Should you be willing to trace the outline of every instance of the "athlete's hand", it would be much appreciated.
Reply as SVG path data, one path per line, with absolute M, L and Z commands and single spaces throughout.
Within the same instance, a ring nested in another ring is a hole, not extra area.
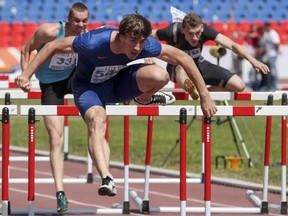
M 208 118 L 209 118 L 213 117 L 216 113 L 217 112 L 217 108 L 215 103 L 209 93 L 204 97 L 202 96 L 200 100 L 201 104 L 201 108 L 204 116 Z
M 263 72 L 261 73 L 266 74 L 270 72 L 270 71 L 269 67 L 265 64 L 259 61 L 256 61 L 253 65 L 254 69 L 258 72 Z
M 14 80 L 15 84 L 19 87 L 25 92 L 27 92 L 31 90 L 31 83 L 29 79 L 25 76 L 24 75 L 21 75 L 17 76 Z

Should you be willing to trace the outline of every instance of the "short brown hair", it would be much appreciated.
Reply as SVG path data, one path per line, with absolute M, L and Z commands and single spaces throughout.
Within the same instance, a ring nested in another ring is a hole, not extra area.
M 88 17 L 90 16 L 89 11 L 86 5 L 80 2 L 76 2 L 78 3 L 73 4 L 69 10 L 68 18 L 69 17 L 71 17 L 73 12 L 73 11 L 77 11 L 81 12 L 88 11 Z
M 202 20 L 200 16 L 197 14 L 193 12 L 188 14 L 184 17 L 184 18 L 182 22 L 182 26 L 183 28 L 188 27 L 196 28 L 197 27 L 202 24 Z
M 150 23 L 148 19 L 147 19 L 143 16 L 139 14 L 128 14 L 130 15 L 126 15 L 119 25 L 119 34 L 121 35 L 125 35 L 129 34 L 133 37 L 138 38 L 144 36 L 146 39 L 152 32 L 152 28 Z

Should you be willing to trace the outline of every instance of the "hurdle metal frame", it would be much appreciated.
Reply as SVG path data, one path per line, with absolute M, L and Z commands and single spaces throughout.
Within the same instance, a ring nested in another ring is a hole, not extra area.
M 37 113 L 37 115 L 79 115 L 78 109 L 74 106 L 39 106 L 29 106 L 22 105 L 20 108 L 20 115 L 28 115 L 30 120 L 31 118 L 29 114 L 31 107 L 33 108 L 33 113 Z M 150 107 L 149 109 L 141 107 L 130 107 L 124 106 L 122 110 L 125 112 L 121 113 L 126 116 L 137 115 L 143 116 L 148 115 L 155 115 L 174 116 L 179 115 L 179 108 L 183 109 L 186 108 L 182 106 L 164 107 Z M 128 164 L 129 160 L 127 160 L 124 168 L 125 176 L 124 180 L 122 180 L 126 186 L 123 205 L 123 209 L 111 209 L 111 213 L 125 213 L 129 212 L 129 202 L 128 183 L 130 182 L 128 173 L 129 169 Z M 28 182 L 32 191 L 29 196 L 29 207 L 28 214 L 32 216 L 35 212 L 39 213 L 44 211 L 34 210 L 33 198 L 35 198 L 32 196 L 33 192 L 34 176 L 32 172 L 30 179 L 29 177 Z M 107 106 L 107 115 L 119 115 L 119 106 Z M 188 115 L 194 115 L 194 107 L 186 106 Z M 104 209 L 102 210 L 89 210 L 88 212 L 99 213 L 104 213 L 110 210 Z M 13 211 L 13 214 L 22 214 L 28 213 L 21 211 Z M 126 146 L 126 153 L 129 146 L 129 142 L 123 145 Z M 34 160 L 31 161 L 32 165 L 28 166 L 33 170 L 33 166 Z M 73 214 L 74 210 L 70 210 L 66 212 Z M 35 127 L 36 126 L 32 127 L 32 131 L 35 131 Z M 33 137 L 30 132 L 29 139 Z M 30 157 L 35 158 L 31 152 Z M 116 183 L 120 182 L 115 178 Z M 140 182 L 137 178 L 135 182 Z M 87 213 L 85 209 L 83 213 Z M 46 211 L 51 213 L 51 210 Z M 34 151 L 32 147 L 30 150 Z M 36 121 L 34 120 L 31 124 Z M 76 212 L 79 213 L 78 209 Z
M 281 106 L 218 106 L 218 110 L 216 116 L 225 116 L 229 115 L 238 116 L 288 116 L 288 111 L 287 107 Z M 186 207 L 182 202 L 180 209 L 179 207 L 155 207 L 149 208 L 150 212 L 181 212 L 205 212 L 206 215 L 210 215 L 212 213 L 217 213 L 221 212 L 226 213 L 240 212 L 247 213 L 261 213 L 261 208 L 257 207 L 253 208 L 216 208 L 210 207 L 211 203 L 210 199 L 209 190 L 205 192 L 205 207 L 193 208 Z M 146 115 L 150 116 L 156 115 L 160 115 L 169 113 L 169 115 L 176 115 L 170 112 L 171 106 L 163 107 L 153 106 L 153 107 L 123 106 L 107 106 L 107 114 L 110 115 L 125 115 L 123 116 L 132 115 L 142 116 Z M 58 108 L 53 107 L 52 111 L 47 113 L 51 115 L 61 114 L 62 115 L 74 113 L 75 115 L 77 110 L 77 115 L 79 115 L 78 110 L 73 109 L 70 112 L 67 107 L 56 106 Z M 205 164 L 209 165 L 209 155 L 212 153 L 207 150 L 210 144 L 206 141 L 211 139 L 211 127 L 210 132 L 206 133 L 205 151 L 208 151 L 205 154 Z M 209 180 L 211 177 L 211 172 L 209 178 L 209 168 L 205 167 L 205 180 L 204 184 L 212 184 Z M 31 107 L 31 106 L 21 106 L 21 115 L 25 115 Z M 48 114 L 43 112 L 43 106 L 38 107 L 34 107 L 39 115 Z M 203 115 L 200 107 L 196 105 L 196 115 Z M 126 194 L 124 198 L 127 199 L 128 189 L 127 187 L 125 194 Z M 191 106 L 188 106 L 188 113 L 191 112 Z M 206 124 L 206 130 L 208 127 L 209 121 Z M 125 171 L 127 172 L 130 170 L 126 167 Z M 183 108 L 181 105 L 178 109 Z M 119 111 L 119 110 L 123 110 L 123 113 Z M 130 181 L 126 181 L 126 184 Z M 183 200 L 180 198 L 181 202 Z M 182 209 L 185 208 L 185 211 Z M 47 106 L 45 109 L 47 110 Z M 117 178 L 115 181 L 117 182 Z M 128 205 L 126 204 L 124 207 Z
M 135 202 L 139 208 L 140 211 L 144 213 L 150 212 L 149 205 L 149 201 L 147 201 L 147 196 L 145 192 L 144 195 L 144 199 L 142 200 L 135 191 L 130 191 L 130 195 L 135 201 Z M 286 212 L 287 214 L 287 202 L 285 196 L 286 192 L 286 160 L 284 163 L 283 159 L 287 157 L 285 155 L 284 157 L 282 152 L 282 163 L 283 165 L 285 163 L 282 174 L 282 188 L 284 184 L 285 185 L 284 189 L 283 187 L 281 194 L 282 192 L 281 210 L 280 210 L 282 214 Z M 268 213 L 268 202 L 263 201 L 262 205 L 256 204 L 257 207 L 261 206 L 261 213 Z M 264 181 L 264 200 L 267 200 L 268 185 L 268 181 Z M 273 96 L 271 93 L 268 98 L 268 106 L 269 104 L 270 106 L 269 101 L 273 101 Z M 286 127 L 286 123 L 282 122 L 282 133 L 284 133 L 283 131 L 285 131 Z M 283 93 L 282 97 L 282 101 L 286 98 L 286 101 L 287 101 L 287 94 Z M 273 210 L 271 211 L 277 211 L 278 208 L 274 206 L 274 208 L 271 207 L 269 208 Z M 263 178 L 267 178 L 268 175 L 266 171 Z M 282 145 L 283 145 L 287 142 L 283 141 L 282 141 Z M 287 103 L 285 104 L 282 102 L 282 106 L 283 105 L 287 105 Z M 247 192 L 247 197 L 249 195 L 248 194 L 252 194 Z M 282 118 L 286 118 L 284 115 Z M 231 213 L 229 210 L 227 213 Z M 284 147 L 284 153 L 285 151 L 286 147 L 285 149 Z M 269 116 L 266 118 L 270 118 Z M 261 109 L 260 106 L 259 109 Z M 153 210 L 153 209 L 154 208 L 150 209 Z M 146 184 L 145 187 L 146 189 Z

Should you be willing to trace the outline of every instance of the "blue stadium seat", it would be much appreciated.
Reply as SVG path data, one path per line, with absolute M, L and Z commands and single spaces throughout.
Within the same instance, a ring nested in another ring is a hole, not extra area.
M 38 23 L 44 19 L 49 22 L 53 21 L 58 18 L 63 20 L 67 16 L 68 9 L 71 5 L 77 2 L 83 2 L 90 9 L 91 15 L 90 20 L 97 19 L 99 16 L 102 22 L 106 19 L 120 20 L 118 19 L 124 15 L 135 12 L 135 8 L 137 8 L 139 13 L 144 15 L 152 21 L 157 22 L 164 20 L 171 21 L 170 6 L 173 6 L 187 13 L 193 11 L 197 13 L 205 20 L 211 22 L 215 20 L 226 22 L 233 17 L 230 17 L 230 11 L 233 1 L 234 12 L 234 19 L 238 22 L 244 19 L 250 21 L 254 21 L 258 19 L 269 20 L 273 19 L 279 22 L 284 19 L 288 19 L 288 0 L 276 0 L 274 1 L 268 0 L 193 0 L 189 1 L 185 0 L 0 0 L 0 21 L 5 20 L 11 22 L 15 20 L 23 21 L 32 20 Z M 41 10 L 41 17 L 36 14 L 31 14 Z M 15 13 L 15 8 L 17 8 L 17 13 Z
M 18 21 L 20 22 L 24 22 L 26 21 L 24 15 L 24 10 L 21 10 L 21 8 L 17 8 L 16 12 L 11 13 L 12 22 Z

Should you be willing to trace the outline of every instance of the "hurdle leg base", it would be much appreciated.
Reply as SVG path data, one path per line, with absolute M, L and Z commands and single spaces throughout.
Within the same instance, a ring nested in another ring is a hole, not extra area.
M 142 205 L 142 213 L 149 214 L 150 213 L 149 208 L 149 201 L 147 200 L 143 200 Z
M 262 202 L 261 209 L 261 214 L 268 214 L 269 210 L 268 209 L 268 202 L 266 201 L 264 202 Z
M 8 200 L 4 200 L 6 201 L 2 201 L 1 210 L 1 211 L 2 214 L 0 214 L 6 216 L 11 215 L 11 210 L 10 201 Z
M 287 214 L 287 202 L 281 202 L 281 209 L 280 213 L 283 214 Z
M 68 159 L 68 153 L 64 153 L 64 156 L 63 157 L 64 161 L 68 161 L 69 157 Z
M 9 200 L 8 202 L 8 215 L 12 214 L 11 213 L 11 204 Z
M 130 214 L 130 203 L 128 201 L 124 201 L 123 204 L 123 208 L 122 213 L 125 214 Z
M 87 183 L 93 183 L 93 174 L 92 173 L 88 173 L 87 176 Z

